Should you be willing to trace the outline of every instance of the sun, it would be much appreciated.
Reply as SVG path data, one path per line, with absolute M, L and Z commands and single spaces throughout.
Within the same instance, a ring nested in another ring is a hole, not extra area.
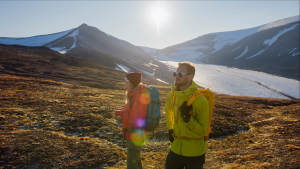
M 169 15 L 167 10 L 165 6 L 160 2 L 156 2 L 150 9 L 149 15 L 150 17 L 151 22 L 156 26 L 156 30 L 159 34 L 162 25 L 165 24 L 165 23 L 168 19 Z

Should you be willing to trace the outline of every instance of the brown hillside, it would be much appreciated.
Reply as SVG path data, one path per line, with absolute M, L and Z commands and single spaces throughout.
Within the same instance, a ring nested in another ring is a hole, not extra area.
M 125 101 L 125 93 L 121 88 L 125 74 L 100 65 L 88 66 L 76 60 L 70 63 L 70 59 L 51 51 L 40 54 L 24 52 L 14 48 L 19 54 L 13 53 L 9 50 L 0 49 L 0 168 L 89 168 L 93 169 L 100 168 L 126 168 L 126 144 L 122 136 L 121 131 L 113 114 L 116 108 L 121 108 Z M 216 94 L 216 108 L 214 116 L 212 138 L 209 142 L 209 150 L 206 156 L 205 168 L 298 168 L 300 164 L 299 158 L 300 152 L 300 136 L 299 132 L 300 124 L 299 120 L 300 102 L 291 100 L 232 96 Z M 164 168 L 164 163 L 168 150 L 169 143 L 167 139 L 167 132 L 164 113 L 163 113 L 160 127 L 156 130 L 154 135 L 144 147 L 142 155 L 143 168 L 153 168 L 157 169 Z M 160 90 L 162 105 L 164 105 L 166 96 L 170 89 L 170 86 L 157 86 Z M 31 59 L 24 60 L 25 56 Z

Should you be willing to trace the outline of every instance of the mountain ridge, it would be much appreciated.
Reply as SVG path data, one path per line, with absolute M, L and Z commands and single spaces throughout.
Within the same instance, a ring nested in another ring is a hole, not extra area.
M 282 19 L 251 28 L 233 31 L 209 33 L 198 37 L 191 40 L 162 49 L 158 50 L 153 48 L 141 47 L 136 46 L 124 40 L 119 39 L 102 31 L 95 27 L 89 26 L 84 23 L 77 27 L 69 30 L 52 34 L 47 35 L 43 35 L 18 39 L 0 38 L 0 44 L 5 42 L 11 45 L 17 43 L 20 45 L 38 46 L 45 46 L 62 54 L 71 53 L 79 57 L 88 58 L 100 58 L 99 64 L 106 64 L 117 69 L 119 64 L 128 67 L 128 71 L 143 71 L 145 76 L 152 76 L 153 80 L 161 79 L 168 83 L 172 83 L 172 76 L 167 66 L 157 60 L 190 61 L 197 63 L 203 63 L 216 64 L 254 70 L 261 71 L 299 80 L 300 79 L 298 71 L 299 65 L 293 65 L 299 61 L 285 59 L 283 62 L 286 65 L 292 65 L 295 67 L 289 68 L 278 62 L 276 65 L 274 59 L 271 61 L 281 70 L 275 71 L 269 71 L 271 66 L 265 66 L 268 68 L 263 68 L 266 63 L 257 61 L 257 65 L 253 64 L 248 64 L 243 62 L 237 63 L 236 60 L 240 59 L 247 53 L 253 52 L 252 50 L 258 51 L 254 56 L 263 54 L 263 48 L 256 49 L 246 48 L 238 54 L 234 51 L 238 47 L 234 47 L 231 53 L 227 51 L 229 46 L 233 46 L 246 39 L 262 33 L 274 30 L 284 26 L 288 24 L 299 20 L 299 16 L 294 16 L 288 18 Z M 285 50 L 294 55 L 299 55 L 299 49 L 296 48 L 300 43 L 296 41 L 292 46 L 286 46 Z M 234 54 L 234 60 L 225 59 Z M 293 33 L 296 37 L 300 35 Z M 273 52 L 269 55 L 275 55 Z M 256 60 L 258 57 L 251 60 Z M 272 39 L 268 41 L 271 43 Z M 250 43 L 256 43 L 255 41 Z M 223 54 L 225 51 L 226 55 Z M 157 57 L 152 57 L 154 55 Z M 290 34 L 291 32 L 286 33 Z
M 238 42 L 230 46 L 228 46 L 213 54 L 202 59 L 203 62 L 211 64 L 216 64 L 245 69 L 249 69 L 274 74 L 274 75 L 286 77 L 298 80 L 300 80 L 299 67 L 299 31 L 298 33 L 300 22 L 290 23 L 291 24 L 284 25 L 267 30 L 261 31 L 255 34 L 245 38 Z
M 145 51 L 153 55 L 160 60 L 167 61 L 190 61 L 194 63 L 204 63 L 221 65 L 245 69 L 260 71 L 273 74 L 279 76 L 300 80 L 299 67 L 299 43 L 299 26 L 285 30 L 290 24 L 295 24 L 299 23 L 299 15 L 279 20 L 266 24 L 241 30 L 216 33 L 211 33 L 203 35 L 194 39 L 159 50 L 154 51 L 152 50 L 148 50 L 144 47 Z M 253 57 L 249 57 L 249 61 L 238 62 L 246 53 L 253 53 Z M 269 57 L 269 60 L 263 60 L 269 56 L 275 56 L 276 55 L 281 55 L 280 61 L 275 59 L 276 58 Z M 270 45 L 268 53 L 264 53 L 264 44 Z M 246 43 L 241 50 L 238 50 L 242 43 Z M 296 56 L 289 60 L 289 55 Z M 288 38 L 283 37 L 288 37 L 292 39 L 292 43 Z M 279 41 L 281 45 L 275 44 Z M 246 48 L 246 46 L 253 46 L 250 48 Z M 280 49 L 280 54 L 276 53 Z M 257 60 L 254 65 L 253 60 Z M 260 38 L 265 36 L 265 39 Z M 245 41 L 247 40 L 252 38 L 252 40 Z M 274 70 L 275 68 L 279 70 Z

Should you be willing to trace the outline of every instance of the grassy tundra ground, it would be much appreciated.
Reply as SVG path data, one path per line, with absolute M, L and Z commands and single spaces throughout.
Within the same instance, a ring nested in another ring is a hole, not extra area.
M 113 109 L 123 107 L 125 93 L 118 89 L 105 89 L 76 85 L 65 82 L 33 77 L 26 77 L 4 74 L 0 74 L 0 81 L 1 90 L 0 97 L 0 123 L 1 127 L 0 132 L 0 168 L 126 168 L 126 147 L 119 128 L 113 115 Z M 209 150 L 206 157 L 205 168 L 296 168 L 300 166 L 299 158 L 300 152 L 299 123 L 300 102 L 288 100 L 245 97 L 238 97 L 223 95 L 217 95 L 212 136 L 216 138 L 209 141 Z M 160 127 L 155 134 L 156 139 L 149 141 L 142 153 L 143 164 L 145 168 L 164 168 L 164 163 L 168 150 L 167 134 L 164 113 Z M 161 94 L 162 105 L 170 88 L 166 86 L 158 86 Z
M 83 60 L 69 56 L 65 56 L 43 48 L 5 47 L 0 45 L 0 169 L 26 168 L 24 169 L 55 168 L 87 168 L 94 169 L 107 168 L 116 169 L 126 167 L 126 144 L 122 136 L 121 131 L 113 114 L 116 108 L 121 108 L 125 101 L 125 94 L 121 87 L 123 83 L 124 73 Z M 205 168 L 295 168 L 300 168 L 300 121 L 300 101 L 246 97 L 240 97 L 216 94 L 216 107 L 213 120 L 212 139 L 208 141 L 209 148 L 206 158 Z M 144 146 L 142 154 L 142 162 L 145 169 L 159 169 L 163 168 L 169 145 L 164 113 L 162 113 L 161 125 L 155 132 L 154 137 Z M 169 86 L 158 85 L 161 96 L 161 102 L 164 106 L 166 96 L 170 89 Z

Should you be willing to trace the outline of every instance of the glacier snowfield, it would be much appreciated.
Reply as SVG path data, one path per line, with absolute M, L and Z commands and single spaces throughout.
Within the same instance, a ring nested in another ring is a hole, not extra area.
M 266 73 L 248 70 L 245 70 L 216 65 L 202 64 L 195 64 L 196 72 L 194 79 L 195 82 L 202 87 L 209 88 L 215 92 L 220 93 L 238 96 L 254 96 L 258 97 L 281 98 L 289 99 L 293 98 L 300 99 L 300 81 L 272 75 Z M 171 70 L 175 72 L 177 65 L 178 67 L 178 62 L 172 61 L 160 61 L 168 65 Z

